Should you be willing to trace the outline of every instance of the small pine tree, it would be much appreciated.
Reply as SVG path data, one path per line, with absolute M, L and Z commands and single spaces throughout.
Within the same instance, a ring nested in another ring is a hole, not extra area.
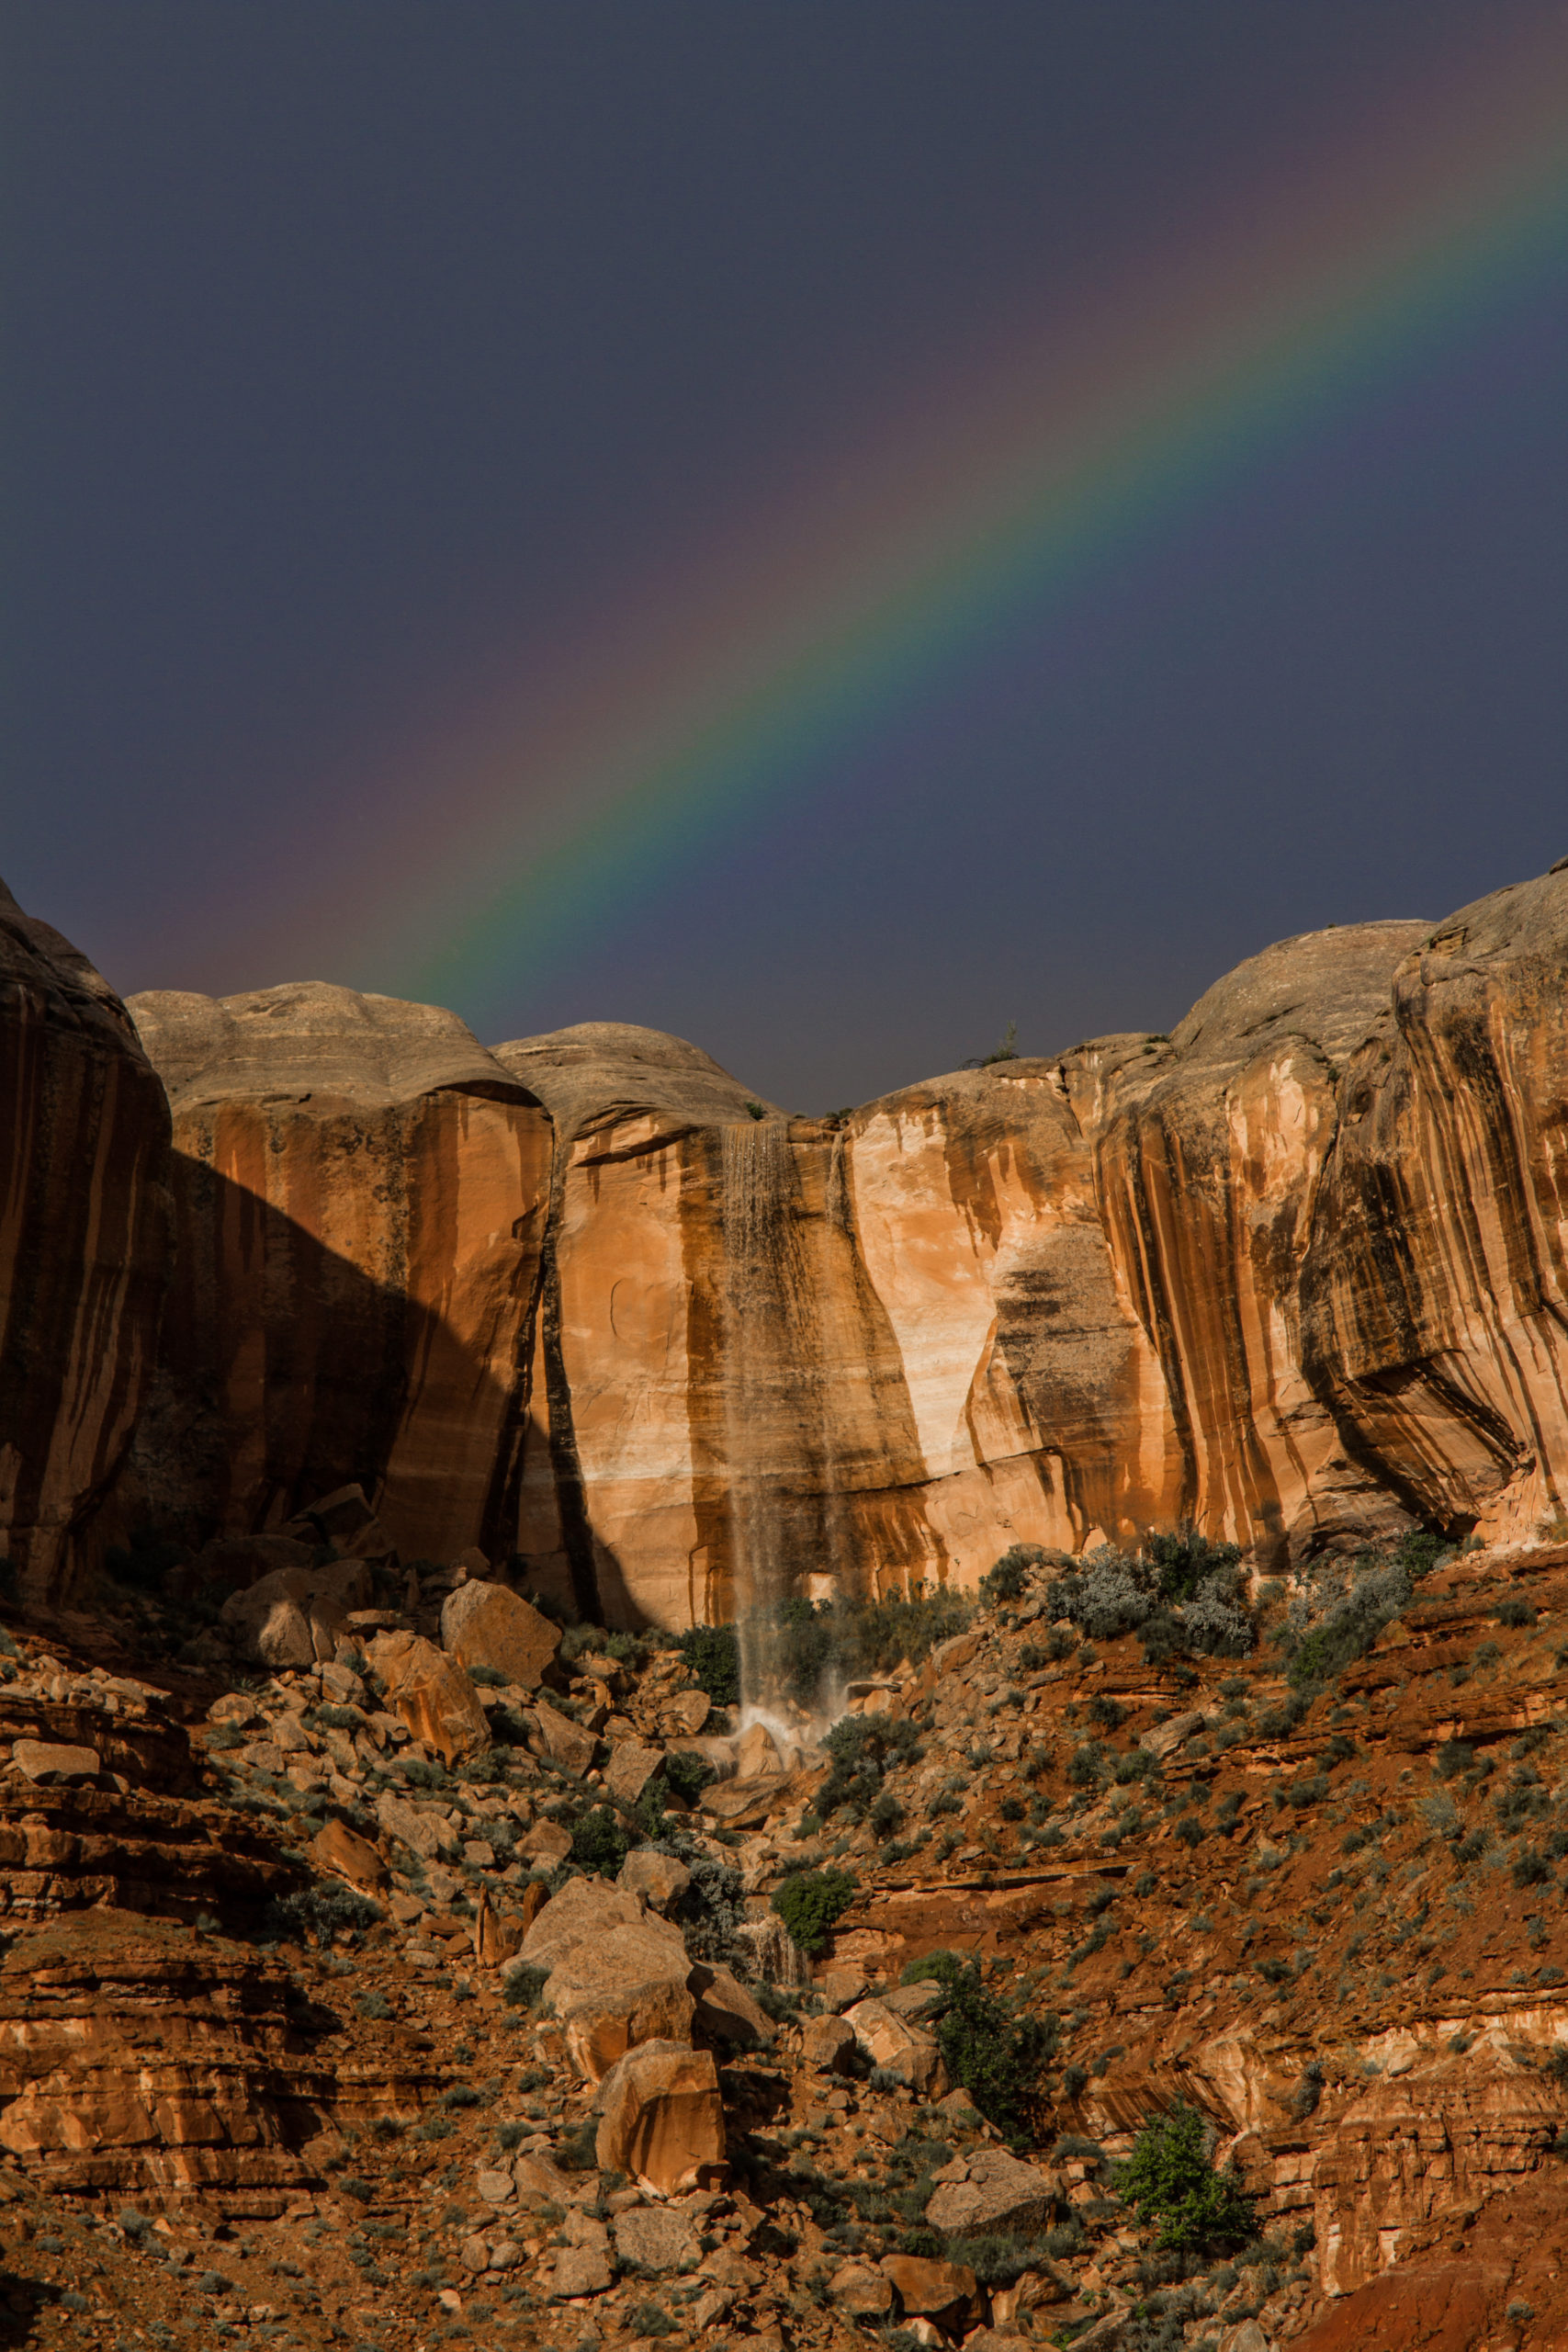
M 1157 2245 L 1169 2252 L 1217 2255 L 1232 2251 L 1249 2242 L 1256 2233 L 1250 2200 L 1233 2165 L 1219 2173 L 1213 2168 L 1210 2131 L 1198 2110 L 1180 2103 L 1164 2116 L 1150 2120 L 1136 2139 L 1131 2158 L 1117 2169 L 1114 2183 L 1117 2192 L 1145 2223 L 1157 2226 Z

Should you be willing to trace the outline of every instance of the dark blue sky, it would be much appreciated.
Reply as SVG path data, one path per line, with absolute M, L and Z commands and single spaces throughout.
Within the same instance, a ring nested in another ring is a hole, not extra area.
M 120 987 L 236 988 L 307 976 L 387 986 L 320 925 L 310 971 L 269 967 L 256 912 L 332 887 L 376 815 L 375 763 L 471 662 L 483 674 L 723 531 L 779 481 L 810 481 L 878 412 L 1024 313 L 1046 322 L 1168 237 L 1396 99 L 1438 55 L 1506 39 L 1551 12 L 1508 0 L 895 0 L 553 5 L 50 1 L 0 7 L 6 740 L 0 869 L 24 903 L 73 935 Z M 1440 912 L 1568 852 L 1563 711 L 1568 606 L 1568 266 L 1514 287 L 1118 570 L 1113 564 L 751 827 L 716 838 L 486 1027 L 509 1035 L 587 1017 L 641 1020 L 694 1036 L 764 1092 L 806 1111 L 863 1098 L 986 1049 L 1010 1016 L 1033 1051 L 1120 1026 L 1168 1027 L 1213 976 L 1273 937 L 1337 920 Z

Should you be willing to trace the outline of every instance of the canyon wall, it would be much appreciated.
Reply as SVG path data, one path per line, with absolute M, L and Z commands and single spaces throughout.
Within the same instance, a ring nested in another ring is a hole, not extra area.
M 117 1508 L 190 1542 L 276 1526 L 338 1484 L 361 1482 L 403 1555 L 448 1559 L 471 1544 L 596 1620 L 677 1623 L 741 1613 L 761 1595 L 978 1577 L 1013 1541 L 1081 1549 L 1191 1518 L 1273 1568 L 1422 1522 L 1515 1539 L 1559 1514 L 1568 1466 L 1563 1351 L 1568 872 L 1553 871 L 1448 920 L 1337 928 L 1272 945 L 1217 983 L 1169 1036 L 1127 1035 L 931 1080 L 829 1121 L 788 1119 L 681 1039 L 603 1023 L 483 1049 L 450 1013 L 312 984 L 220 1001 L 164 993 L 131 1001 L 138 1031 L 173 1104 L 175 1271 L 149 1387 L 162 1255 L 160 1128 L 151 1078 L 106 990 L 52 978 L 17 1033 L 118 1095 L 73 1126 L 18 1046 L 17 1101 L 50 1099 L 53 1122 L 14 1125 L 12 1197 L 100 1199 L 94 1231 L 47 1255 L 59 1298 L 28 1307 L 31 1375 L 11 1424 L 8 1509 L 44 1564 L 103 1487 L 141 1410 Z M 62 1188 L 51 1148 L 104 1171 Z M 88 1344 L 77 1295 L 113 1339 Z
M 173 1105 L 175 1274 L 164 1320 L 156 1379 L 138 1432 L 132 1465 L 137 1505 L 161 1528 L 190 1541 L 276 1528 L 336 1486 L 357 1481 L 376 1499 L 385 1531 L 405 1556 L 448 1557 L 468 1544 L 508 1550 L 532 1367 L 528 1353 L 548 1201 L 550 1132 L 545 1114 L 449 1012 L 310 983 L 219 1000 L 170 992 L 137 996 L 130 1007 Z
M 0 884 L 0 1552 L 27 1599 L 55 1591 L 69 1574 L 84 1526 L 118 1468 L 151 1374 L 158 1307 L 169 1251 L 168 1109 L 164 1091 L 118 1001 L 86 960 L 48 925 L 27 917 Z

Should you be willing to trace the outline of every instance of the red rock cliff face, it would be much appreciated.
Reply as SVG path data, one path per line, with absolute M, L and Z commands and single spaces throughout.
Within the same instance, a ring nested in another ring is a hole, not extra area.
M 220 1001 L 165 992 L 134 998 L 130 1009 L 174 1103 L 177 1262 L 161 1349 L 158 1385 L 137 1443 L 138 1470 L 154 1515 L 206 1535 L 272 1527 L 345 1479 L 362 1482 L 403 1555 L 446 1557 L 468 1544 L 502 1542 L 531 1375 L 529 1350 L 548 1193 L 549 1124 L 539 1108 L 450 1013 L 313 983 Z
M 682 1040 L 597 1023 L 481 1051 L 451 1015 L 333 989 L 285 989 L 235 1000 L 140 999 L 133 1009 L 176 1109 L 179 1270 L 139 1456 L 149 1499 L 226 1532 L 269 1524 L 346 1478 L 367 1484 L 401 1549 L 446 1556 L 476 1540 L 600 1620 L 678 1623 L 742 1611 L 763 1593 L 978 1576 L 1015 1540 L 1081 1549 L 1191 1518 L 1272 1566 L 1424 1520 L 1513 1537 L 1560 1510 L 1568 1455 L 1563 1376 L 1563 1135 L 1568 1129 L 1568 873 L 1495 895 L 1441 926 L 1374 922 L 1281 942 L 1216 983 L 1170 1037 L 1128 1035 L 926 1082 L 831 1122 L 785 1119 Z
M 1216 983 L 1170 1037 L 1128 1036 L 932 1081 L 865 1107 L 841 1125 L 752 1116 L 745 1091 L 682 1042 L 602 1024 L 494 1049 L 556 1112 L 558 1137 L 547 1318 L 555 1374 L 524 1496 L 519 1548 L 600 1615 L 730 1614 L 759 1591 L 977 1575 L 1013 1540 L 1084 1547 L 1189 1519 L 1245 1544 L 1265 1566 L 1397 1530 L 1415 1517 L 1513 1536 L 1558 1510 L 1568 1460 L 1562 1359 L 1568 874 L 1487 899 L 1448 923 L 1374 922 L 1281 942 Z
M 119 1001 L 86 961 L 49 926 L 28 918 L 0 884 L 0 1539 L 28 1600 L 53 1600 L 69 1586 L 85 1521 L 118 1469 L 149 1377 L 168 1246 L 168 1105 Z
M 1339 1125 L 1302 1278 L 1306 1358 L 1314 1384 L 1354 1436 L 1370 1472 L 1422 1514 L 1506 1539 L 1562 1513 L 1568 1487 L 1568 869 L 1557 870 L 1461 909 L 1402 958 L 1392 979 L 1390 1017 L 1348 1063 L 1339 1090 Z

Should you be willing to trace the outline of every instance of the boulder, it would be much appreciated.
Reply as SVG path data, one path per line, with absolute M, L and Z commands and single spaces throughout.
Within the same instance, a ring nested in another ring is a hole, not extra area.
M 598 2083 L 628 2050 L 644 2041 L 689 2042 L 696 2005 L 687 1984 L 692 1967 L 680 1931 L 647 1909 L 638 1897 L 598 1879 L 571 1880 L 536 1918 L 523 1940 L 520 1962 L 547 1971 L 544 2001 L 564 2027 L 568 2052 L 584 2080 Z
M 660 1731 L 666 1736 L 694 1736 L 701 1734 L 712 1712 L 712 1702 L 707 1694 L 698 1689 L 687 1689 L 676 1692 L 661 1703 L 659 1713 Z
M 517 1841 L 517 1851 L 529 1861 L 556 1865 L 564 1860 L 571 1850 L 571 1834 L 558 1824 L 546 1821 L 536 1825 Z
M 565 2301 L 604 2293 L 611 2284 L 609 2233 L 603 2223 L 575 2211 L 568 2216 L 567 2243 L 558 2250 L 547 2290 L 553 2301 Z
M 774 2031 L 773 2020 L 728 1969 L 698 1962 L 690 1972 L 689 1987 L 697 1998 L 696 2021 L 707 2041 L 739 2048 L 760 2048 L 772 2041 Z
M 1034 2235 L 1048 2226 L 1064 2191 L 1060 2175 L 1034 2168 L 997 2146 L 983 2146 L 949 2165 L 938 2175 L 936 2189 L 926 2209 L 925 2219 L 931 2227 L 946 2237 L 977 2237 L 993 2234 Z
M 693 1876 L 685 1865 L 674 1858 L 646 1847 L 629 1851 L 615 1882 L 621 1890 L 639 1895 L 651 1909 L 666 1917 L 690 1887 Z
M 843 2017 L 825 2015 L 809 2018 L 803 2027 L 803 2051 L 807 2064 L 821 2070 L 848 2073 L 858 2045 L 853 2029 Z
M 866 2263 L 852 2259 L 843 2264 L 831 2278 L 829 2290 L 830 2306 L 856 2318 L 877 2318 L 890 2313 L 895 2294 L 890 2280 Z
M 442 1642 L 448 1653 L 468 1668 L 480 1668 L 503 1675 L 508 1683 L 534 1690 L 561 1642 L 560 1629 L 504 1585 L 472 1577 L 456 1587 L 443 1605 L 440 1623 Z
M 597 1739 L 580 1724 L 543 1701 L 536 1708 L 539 1748 L 563 1770 L 581 1779 L 592 1768 L 597 1750 Z
M 779 1774 L 784 1768 L 784 1760 L 768 1728 L 762 1723 L 753 1723 L 735 1743 L 736 1776 L 743 1781 L 760 1774 Z
M 889 2070 L 921 2098 L 937 2098 L 946 2087 L 946 2076 L 935 2039 L 911 2025 L 882 1999 L 873 1997 L 858 2003 L 847 2012 L 847 2020 L 860 2047 L 872 2064 Z
M 491 1745 L 488 1723 L 466 1670 L 430 1642 L 410 1634 L 393 1633 L 378 1635 L 369 1645 L 368 1660 L 382 1680 L 389 1704 L 412 1736 L 440 1754 L 448 1765 L 481 1752 Z
M 308 1850 L 318 1869 L 332 1872 L 365 1893 L 376 1894 L 387 1885 L 389 1872 L 375 1848 L 339 1821 L 333 1820 L 313 1838 Z
M 568 2053 L 585 2082 L 599 2083 L 626 2051 L 647 2041 L 690 2043 L 696 2006 L 686 1982 L 690 1965 L 682 1943 L 650 1917 L 641 1927 L 615 1928 L 600 1943 L 581 1946 L 553 1970 L 544 1997 L 564 2028 Z
M 699 1801 L 702 1808 L 726 1828 L 761 1827 L 772 1812 L 784 1803 L 791 1792 L 795 1776 L 787 1773 L 760 1772 L 748 1777 L 709 1786 L 703 1791 Z
M 1141 1735 L 1141 1745 L 1157 1758 L 1162 1759 L 1172 1754 L 1190 1738 L 1203 1728 L 1206 1719 L 1201 1710 L 1190 1710 L 1167 1717 L 1165 1721 L 1153 1726 Z
M 600 2087 L 596 2154 L 601 2170 L 616 2170 L 664 2195 L 718 2184 L 726 2158 L 725 2127 L 717 2072 L 713 2054 L 660 2040 L 633 2049 L 613 2068 Z
M 249 1586 L 231 1593 L 220 1611 L 220 1620 L 243 1657 L 273 1669 L 305 1668 L 333 1658 L 339 1637 L 346 1629 L 349 1612 L 362 1605 L 368 1593 L 364 1568 L 356 1561 L 321 1566 L 294 1566 L 274 1569 Z
M 610 2225 L 618 2261 L 645 2272 L 665 2274 L 696 2266 L 701 2251 L 692 2216 L 669 2206 L 643 2207 L 620 2213 Z
M 946 1989 L 938 1982 L 925 1980 L 893 1987 L 879 1996 L 886 2005 L 908 2022 L 923 2021 L 942 2009 L 948 1999 Z
M 893 2289 L 904 2315 L 929 2317 L 953 2328 L 980 2316 L 976 2275 L 967 2266 L 903 2255 L 883 2256 L 878 2267 Z
M 524 2204 L 568 2206 L 581 2186 L 580 2177 L 564 2175 L 547 2156 L 532 2154 L 517 2156 L 512 2169 L 512 2177 L 519 2199 Z
M 634 1741 L 622 1741 L 614 1744 L 604 1775 L 605 1784 L 613 1795 L 623 1804 L 635 1805 L 664 1760 L 663 1750 L 660 1747 Z
M 386 1835 L 398 1839 L 428 1861 L 457 1851 L 458 1841 L 457 1833 L 439 1812 L 428 1807 L 418 1807 L 406 1800 L 383 1792 L 376 1800 L 377 1823 Z
M 544 1906 L 529 1928 L 519 1957 L 522 1962 L 547 1972 L 582 1943 L 592 1941 L 618 1927 L 638 1925 L 648 1917 L 645 1905 L 635 1892 L 614 1887 L 601 1878 L 571 1878 Z
M 52 1785 L 96 1779 L 102 1769 L 99 1755 L 91 1747 L 47 1743 L 23 1737 L 13 1744 L 12 1759 L 17 1770 L 29 1781 L 39 1785 Z

